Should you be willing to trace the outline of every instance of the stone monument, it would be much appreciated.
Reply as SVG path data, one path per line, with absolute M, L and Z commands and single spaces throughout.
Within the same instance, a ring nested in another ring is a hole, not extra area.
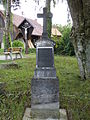
M 36 118 L 39 119 L 45 119 L 49 118 L 58 119 L 59 117 L 59 81 L 57 77 L 56 76 L 56 70 L 54 66 L 54 47 L 55 43 L 51 40 L 48 38 L 47 29 L 47 19 L 48 17 L 52 17 L 52 15 L 51 13 L 47 13 L 47 8 L 43 8 L 43 14 L 38 14 L 38 15 L 39 18 L 43 18 L 43 28 L 42 39 L 37 42 L 36 43 L 36 68 L 34 72 L 34 76 L 31 82 L 31 116 Z

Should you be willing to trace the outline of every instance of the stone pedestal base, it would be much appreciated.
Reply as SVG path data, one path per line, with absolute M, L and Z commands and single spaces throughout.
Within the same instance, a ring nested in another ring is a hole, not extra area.
M 59 119 L 60 118 L 60 114 L 59 109 L 57 110 L 53 109 L 55 110 L 45 109 L 37 109 L 39 110 L 34 109 L 32 110 L 31 108 L 31 113 L 30 113 L 32 117 L 32 118 L 41 119 L 41 120 L 50 118 L 55 119 Z
M 33 109 L 37 109 L 35 110 L 40 109 L 50 109 L 54 110 L 58 109 L 59 111 L 59 82 L 58 78 L 33 78 L 31 82 L 31 108 Z
M 26 108 L 24 115 L 23 120 L 69 120 L 67 118 L 67 114 L 65 109 L 61 109 L 58 111 L 52 111 L 54 110 L 50 111 L 42 111 L 44 110 L 39 111 L 35 111 L 31 112 L 33 111 L 29 108 Z M 33 118 L 33 116 L 34 116 L 34 117 Z

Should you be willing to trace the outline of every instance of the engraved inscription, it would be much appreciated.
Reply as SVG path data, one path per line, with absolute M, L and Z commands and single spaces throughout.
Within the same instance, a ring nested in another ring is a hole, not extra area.
M 52 48 L 38 48 L 38 67 L 53 67 L 53 55 Z

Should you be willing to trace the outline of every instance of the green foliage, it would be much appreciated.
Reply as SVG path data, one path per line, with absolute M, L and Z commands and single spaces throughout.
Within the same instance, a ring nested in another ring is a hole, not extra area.
M 55 50 L 55 54 L 61 55 L 59 54 L 64 55 L 71 55 L 69 56 L 75 55 L 74 50 L 74 48 L 70 39 L 71 26 L 70 25 L 64 26 L 60 26 L 62 25 L 58 26 L 57 25 L 58 30 L 62 33 L 62 36 L 59 40 L 56 36 L 56 38 L 53 38 L 56 43 Z
M 4 47 L 5 49 L 11 47 L 11 36 L 10 33 L 8 37 L 9 41 L 9 46 L 8 43 L 6 41 L 6 35 L 4 33 L 3 38 Z
M 12 44 L 12 47 L 22 47 L 24 50 L 24 43 L 22 41 L 18 40 L 14 40 Z
M 31 53 L 36 53 L 36 48 L 29 48 L 28 52 Z
M 2 49 L 0 49 L 0 55 L 3 55 L 4 50 Z

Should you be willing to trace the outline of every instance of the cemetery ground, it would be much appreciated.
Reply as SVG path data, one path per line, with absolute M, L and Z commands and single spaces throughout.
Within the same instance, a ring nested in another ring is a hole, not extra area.
M 23 115 L 26 107 L 30 107 L 31 95 L 31 80 L 34 74 L 34 71 L 36 63 L 36 58 L 35 54 L 29 54 L 29 57 L 12 61 L 0 61 L 0 65 L 3 64 L 8 63 L 8 67 L 2 68 L 0 70 L 0 82 L 2 85 L 0 89 L 0 120 L 22 120 Z M 90 79 L 89 79 L 85 81 L 81 80 L 80 76 L 79 75 L 79 71 L 77 61 L 75 57 L 63 56 L 56 56 L 55 54 L 55 65 L 57 73 L 60 83 L 59 82 L 60 90 L 60 107 L 66 109 L 68 114 L 69 120 L 90 120 Z

